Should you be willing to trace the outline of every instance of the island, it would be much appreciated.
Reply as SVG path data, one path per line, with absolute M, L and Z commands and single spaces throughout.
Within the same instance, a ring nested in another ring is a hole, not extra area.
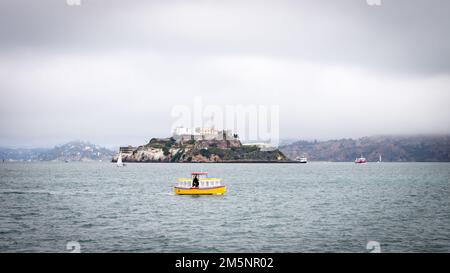
M 205 134 L 201 132 L 197 134 L 190 133 L 175 133 L 172 137 L 166 138 L 153 138 L 146 144 L 141 146 L 135 147 L 130 146 L 126 147 L 121 147 L 119 152 L 113 156 L 112 162 L 116 162 L 120 154 L 123 162 L 136 162 L 149 163 L 156 162 L 179 163 L 297 163 L 284 155 L 279 149 L 265 146 L 260 144 L 242 144 L 237 135 L 224 130 L 225 131 L 215 131 Z

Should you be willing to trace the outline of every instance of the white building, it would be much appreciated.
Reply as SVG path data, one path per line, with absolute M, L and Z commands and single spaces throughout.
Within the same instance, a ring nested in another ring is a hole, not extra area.
M 176 136 L 187 135 L 191 135 L 193 134 L 193 130 L 190 128 L 182 127 L 178 127 L 174 129 L 173 135 Z
M 218 130 L 213 127 L 202 127 L 192 128 L 180 127 L 176 127 L 173 132 L 173 136 L 175 139 L 179 139 L 183 138 L 187 140 L 191 138 L 192 137 L 194 137 L 194 139 L 223 139 L 224 135 L 227 139 L 233 139 L 233 135 L 231 130 Z
M 276 147 L 274 147 L 268 143 L 244 143 L 241 145 L 246 146 L 256 146 L 262 150 L 260 151 L 271 151 L 276 150 Z

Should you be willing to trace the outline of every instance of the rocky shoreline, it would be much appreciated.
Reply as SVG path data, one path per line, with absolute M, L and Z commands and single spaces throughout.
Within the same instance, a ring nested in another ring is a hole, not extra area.
M 219 163 L 226 164 L 300 164 L 300 162 L 298 161 L 293 160 L 289 160 L 287 161 L 227 161 L 207 162 L 178 162 L 158 161 L 126 161 L 126 163 L 139 163 L 160 164 L 175 163 L 184 164 L 205 164 L 203 163 L 212 164 L 221 164 Z M 117 160 L 118 159 L 114 158 L 113 158 L 111 162 L 116 164 Z
M 269 151 L 263 150 L 255 145 L 243 145 L 238 139 L 204 140 L 190 140 L 186 141 L 182 139 L 176 140 L 173 138 L 153 138 L 147 144 L 134 148 L 125 149 L 121 150 L 122 161 L 129 163 L 297 163 L 289 159 L 278 149 L 274 149 Z M 119 152 L 112 157 L 112 162 L 117 162 Z

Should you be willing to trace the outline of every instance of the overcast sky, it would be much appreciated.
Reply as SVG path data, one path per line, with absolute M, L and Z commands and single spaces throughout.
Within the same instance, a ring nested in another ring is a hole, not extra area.
M 81 0 L 81 6 L 70 6 L 63 0 L 0 0 L 0 146 L 32 147 L 51 146 L 75 139 L 80 139 L 111 147 L 129 144 L 140 144 L 152 137 L 168 136 L 174 119 L 170 112 L 175 105 L 193 106 L 195 97 L 200 97 L 205 105 L 280 105 L 280 138 L 324 139 L 384 134 L 450 133 L 450 0 L 383 0 L 381 6 L 369 6 L 365 0 L 254 1 L 236 0 L 179 1 Z

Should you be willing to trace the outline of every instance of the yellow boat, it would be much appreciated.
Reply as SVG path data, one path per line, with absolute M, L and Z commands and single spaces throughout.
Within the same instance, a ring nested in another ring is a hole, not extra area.
M 222 179 L 218 178 L 208 178 L 208 172 L 194 172 L 191 174 L 191 178 L 178 178 L 177 184 L 174 186 L 174 190 L 175 194 L 182 195 L 223 195 L 226 190 L 225 184 L 224 186 L 222 182 Z M 196 176 L 198 180 L 198 185 L 193 185 L 194 180 Z

